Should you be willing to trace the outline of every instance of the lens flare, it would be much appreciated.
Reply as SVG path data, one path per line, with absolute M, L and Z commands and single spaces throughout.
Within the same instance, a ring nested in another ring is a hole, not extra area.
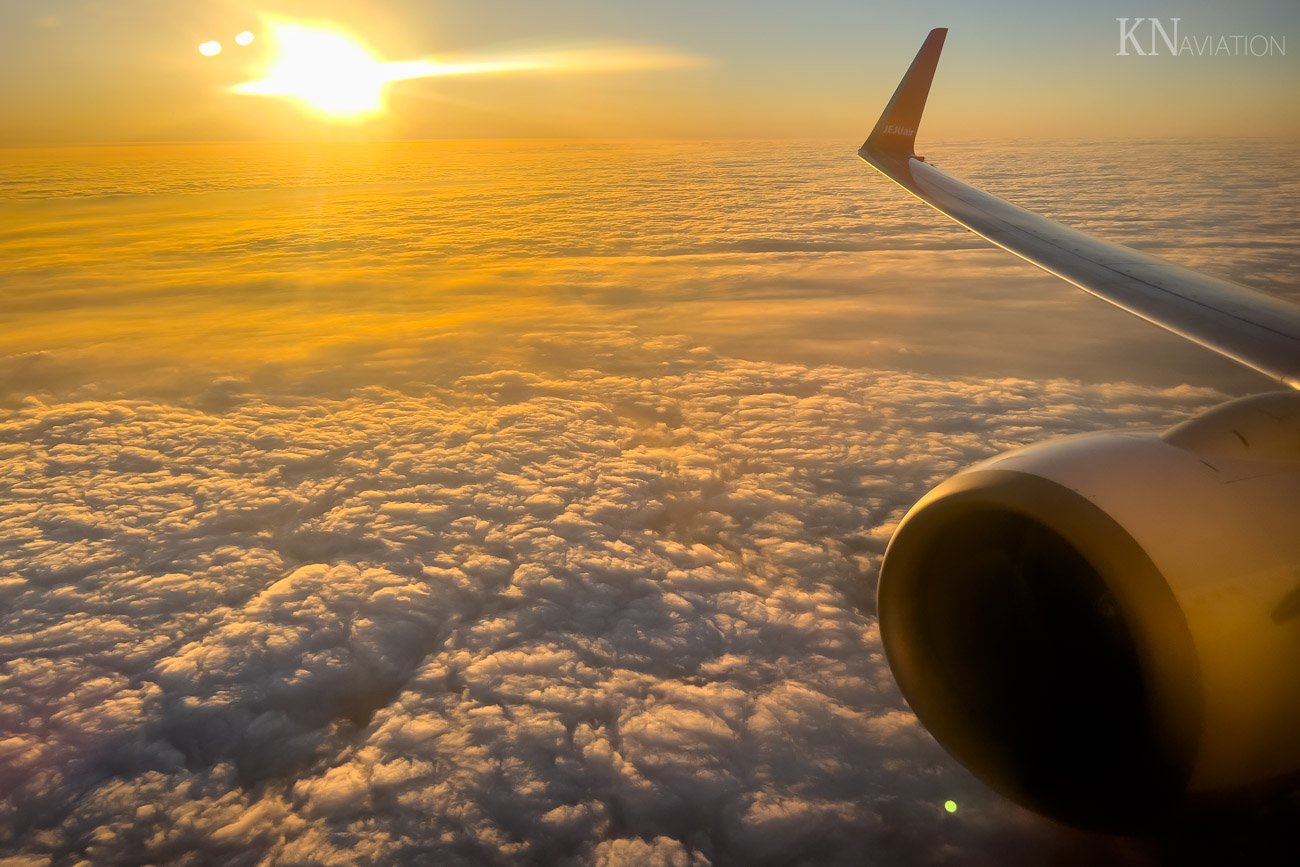
M 198 47 L 199 53 L 207 57 L 211 57 L 220 53 L 222 49 L 220 42 L 214 40 L 201 43 Z
M 240 46 L 246 46 L 251 45 L 255 38 L 253 33 L 249 31 L 244 31 L 235 36 L 235 42 Z

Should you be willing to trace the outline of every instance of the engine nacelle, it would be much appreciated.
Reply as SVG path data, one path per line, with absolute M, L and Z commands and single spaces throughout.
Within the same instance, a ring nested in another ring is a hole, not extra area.
M 1300 393 L 1290 392 L 1235 400 L 1164 432 L 1120 432 L 1070 437 L 1014 451 L 962 471 L 923 498 L 898 525 L 882 565 L 877 603 L 884 650 L 902 692 L 921 721 L 952 754 L 992 787 L 1031 809 L 1072 824 L 1108 830 L 1136 830 L 1196 803 L 1276 785 L 1300 773 Z

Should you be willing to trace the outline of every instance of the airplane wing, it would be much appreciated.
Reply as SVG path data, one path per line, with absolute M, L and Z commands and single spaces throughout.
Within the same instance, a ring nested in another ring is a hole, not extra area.
M 1058 224 L 969 185 L 935 168 L 914 152 L 915 137 L 947 31 L 943 27 L 931 31 L 872 132 L 858 153 L 861 158 L 913 195 L 985 239 L 1059 277 L 1134 314 L 1263 373 L 1289 387 L 1300 389 L 1300 307 L 1233 283 L 1204 275 L 1118 244 L 1106 242 Z

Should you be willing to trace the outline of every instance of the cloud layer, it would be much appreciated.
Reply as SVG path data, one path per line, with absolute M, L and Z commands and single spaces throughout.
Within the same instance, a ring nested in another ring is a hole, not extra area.
M 278 862 L 578 860 L 595 863 L 779 863 L 803 859 L 856 863 L 863 857 L 941 863 L 1022 819 L 951 765 L 902 705 L 883 663 L 869 598 L 879 555 L 900 512 L 931 483 L 987 453 L 1052 432 L 1164 419 L 1213 397 L 1205 392 L 927 378 L 739 361 L 663 346 L 661 374 L 637 377 L 588 369 L 553 378 L 511 369 L 464 377 L 424 397 L 373 388 L 345 399 L 249 398 L 221 413 L 141 400 L 25 405 L 0 427 L 3 603 L 3 837 L 7 849 L 65 858 L 168 860 L 187 854 Z M 1030 824 L 1021 842 L 1050 846 L 1046 830 Z M 941 810 L 950 796 L 964 805 L 955 817 Z
M 535 369 L 536 359 L 503 357 L 521 332 L 584 329 L 594 337 L 634 327 L 651 336 L 685 333 L 697 343 L 740 358 L 967 376 L 1207 384 L 1234 393 L 1267 387 L 1267 381 L 1095 300 L 986 244 L 908 197 L 855 158 L 852 144 L 407 142 L 376 145 L 259 146 L 13 151 L 2 201 L 0 292 L 9 321 L 0 372 L 0 403 L 44 389 L 63 397 L 187 395 L 195 375 L 267 378 L 319 370 L 322 354 L 376 367 L 395 347 L 444 376 L 449 350 L 472 358 L 474 370 Z M 1294 298 L 1300 273 L 1291 245 L 1300 222 L 1293 146 L 1257 142 L 1255 163 L 1243 169 L 1236 145 L 1102 143 L 1090 146 L 935 146 L 943 168 L 1067 223 L 1227 278 Z M 392 365 L 380 374 L 321 376 L 330 385 L 403 385 Z M 570 352 L 559 364 L 582 367 L 586 356 Z
M 881 553 L 902 512 L 936 481 L 991 453 L 1056 434 L 1170 422 L 1258 380 L 1209 372 L 1213 360 L 1031 272 L 898 195 L 837 145 L 477 144 L 15 152 L 2 204 L 0 293 L 7 316 L 0 392 L 0 855 L 31 861 L 284 863 L 864 864 L 1149 864 L 1161 851 L 1071 834 L 1007 805 L 953 764 L 905 709 L 882 658 L 871 601 Z M 1270 285 L 1294 275 L 1292 163 L 1265 160 L 1231 199 L 1193 181 L 1230 172 L 1222 152 L 1163 146 L 1057 152 L 1007 166 L 1003 148 L 952 148 L 953 169 L 1025 203 L 1115 237 Z M 1137 183 L 1156 159 L 1196 170 L 1187 184 L 1113 190 L 1116 176 Z M 1262 229 L 1233 203 L 1249 199 L 1270 214 Z M 1151 226 L 1128 217 L 1143 207 L 1163 217 Z

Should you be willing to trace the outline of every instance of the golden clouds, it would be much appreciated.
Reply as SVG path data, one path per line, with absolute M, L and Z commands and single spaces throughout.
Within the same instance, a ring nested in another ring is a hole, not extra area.
M 884 665 L 869 598 L 881 551 L 903 509 L 938 477 L 1009 445 L 1099 426 L 1158 423 L 1221 397 L 1208 388 L 1090 384 L 1076 365 L 1098 353 L 1079 317 L 1104 308 L 1068 293 L 1040 295 L 1041 279 L 889 196 L 841 146 L 465 142 L 315 147 L 232 146 L 14 151 L 0 225 L 5 352 L 0 358 L 0 695 L 0 850 L 49 858 L 414 863 L 483 860 L 788 862 L 931 852 L 937 827 L 954 859 L 982 846 L 1009 847 L 1033 862 L 1052 832 L 1013 813 L 950 763 L 902 706 Z M 1266 235 L 1240 245 L 1195 201 L 1153 237 L 1195 255 L 1278 275 L 1295 266 L 1287 242 Z M 1045 341 L 1071 378 L 1011 377 Z M 1056 208 L 1086 200 L 1087 185 L 1062 183 Z M 960 377 L 923 369 L 940 358 L 965 367 Z M 1147 371 L 1118 356 L 1105 371 Z
M 9 351 L 103 353 L 101 375 L 121 365 L 144 366 L 147 376 L 183 375 L 196 364 L 214 375 L 246 375 L 265 364 L 307 365 L 314 356 L 417 350 L 432 340 L 515 366 L 510 335 L 545 330 L 638 328 L 648 335 L 679 334 L 728 354 L 792 362 L 921 369 L 952 374 L 1084 375 L 1116 381 L 1139 369 L 1170 384 L 1202 377 L 1215 361 L 1036 274 L 952 227 L 917 213 L 835 145 L 455 142 L 321 145 L 234 145 L 13 151 L 0 245 Z M 1136 187 L 1152 156 L 1138 148 L 1104 176 L 1057 147 L 1041 149 L 1038 160 L 1059 175 L 1016 182 L 988 174 L 1002 192 L 1122 242 L 1136 236 L 1193 267 L 1264 281 L 1264 288 L 1296 283 L 1283 184 L 1263 170 L 1241 180 L 1277 219 L 1274 228 L 1244 244 L 1226 226 L 1257 234 L 1258 222 L 1207 187 Z M 952 146 L 953 171 L 996 172 L 991 151 Z M 1187 147 L 1177 154 L 1183 166 L 1223 176 L 1220 152 Z M 1128 219 L 1143 203 L 1162 219 L 1154 236 Z M 1226 387 L 1247 377 L 1224 365 L 1214 381 Z M 1107 334 L 1119 350 L 1096 353 L 1097 334 Z M 1263 163 L 1287 171 L 1282 151 Z

